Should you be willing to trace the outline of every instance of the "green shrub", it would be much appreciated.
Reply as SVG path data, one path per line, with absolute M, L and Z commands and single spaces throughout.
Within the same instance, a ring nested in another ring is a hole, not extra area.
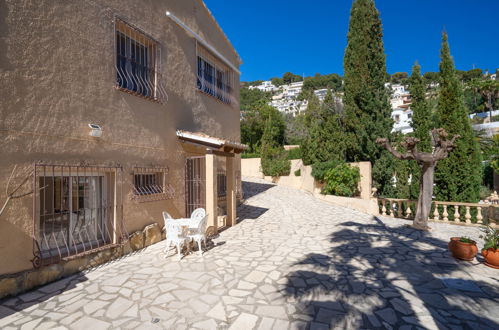
M 296 149 L 292 149 L 287 152 L 287 159 L 292 160 L 301 159 L 302 157 L 302 153 L 301 148 L 294 148 Z
M 499 159 L 495 159 L 490 162 L 490 165 L 495 172 L 499 173 Z
M 324 182 L 324 178 L 327 171 L 333 168 L 342 163 L 343 162 L 341 162 L 337 160 L 329 160 L 331 161 L 316 163 L 312 165 L 312 173 L 311 173 L 315 180 L 319 182 Z
M 487 250 L 488 249 L 498 250 L 499 248 L 499 229 L 495 229 L 489 226 L 486 226 L 481 229 L 484 234 L 479 237 L 484 239 L 484 245 L 483 249 Z
M 290 174 L 291 162 L 287 159 L 287 155 L 285 151 L 278 147 L 267 147 L 262 150 L 261 166 L 263 174 L 266 176 L 278 177 L 279 176 L 286 176 Z
M 460 237 L 459 241 L 463 243 L 474 243 L 474 241 L 470 238 L 466 236 L 461 236 L 463 237 Z
M 354 196 L 358 194 L 358 184 L 360 180 L 360 171 L 358 167 L 353 167 L 345 163 L 343 163 L 327 171 L 324 177 L 325 184 L 323 188 L 323 193 L 333 195 L 350 197 Z
M 301 170 L 299 169 L 294 172 L 295 176 L 301 176 Z
M 258 153 L 242 153 L 241 156 L 242 159 L 253 158 L 260 158 L 260 154 Z

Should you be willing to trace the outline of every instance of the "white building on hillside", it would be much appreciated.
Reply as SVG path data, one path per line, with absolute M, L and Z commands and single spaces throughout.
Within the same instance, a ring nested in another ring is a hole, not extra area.
M 479 113 L 474 113 L 469 115 L 469 118 L 473 120 L 473 124 L 472 126 L 475 131 L 482 131 L 483 134 L 488 137 L 492 137 L 499 134 L 499 121 L 496 121 L 497 116 L 499 116 L 499 110 L 490 111 Z
M 408 108 L 399 108 L 392 111 L 391 117 L 394 122 L 392 132 L 400 132 L 403 134 L 413 133 L 412 122 L 413 111 Z
M 390 84 L 388 83 L 384 85 L 391 90 L 391 94 L 390 101 L 392 109 L 394 110 L 399 108 L 410 104 L 411 100 L 409 91 L 405 89 L 405 86 L 398 84 Z
M 290 83 L 292 84 L 282 86 L 284 96 L 287 98 L 294 99 L 301 93 L 303 86 L 303 81 L 299 81 L 301 82 Z
M 303 85 L 303 81 L 280 86 L 277 91 L 272 97 L 272 101 L 268 104 L 274 107 L 279 111 L 285 114 L 291 114 L 295 116 L 299 113 L 305 111 L 307 106 L 307 102 L 297 100 L 298 95 L 301 93 Z
M 314 93 L 315 95 L 321 102 L 324 101 L 325 97 L 327 93 L 328 89 L 318 89 L 320 90 L 315 90 Z
M 263 81 L 260 85 L 254 86 L 249 86 L 249 89 L 258 89 L 264 92 L 275 92 L 279 90 L 275 85 L 273 85 L 271 81 Z

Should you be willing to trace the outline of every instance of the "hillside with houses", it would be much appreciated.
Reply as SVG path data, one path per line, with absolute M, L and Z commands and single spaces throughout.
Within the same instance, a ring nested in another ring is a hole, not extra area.
M 287 72 L 282 78 L 274 78 L 267 80 L 242 83 L 242 90 L 247 89 L 254 92 L 261 92 L 259 96 L 283 115 L 295 117 L 306 112 L 310 99 L 312 95 L 323 102 L 329 89 L 331 90 L 336 106 L 341 109 L 343 105 L 343 80 L 338 74 L 324 75 L 317 74 L 312 77 L 304 77 Z M 480 68 L 467 71 L 457 71 L 465 88 L 465 98 L 469 111 L 469 117 L 472 121 L 473 127 L 476 131 L 481 131 L 488 136 L 493 136 L 499 132 L 499 104 L 492 104 L 492 110 L 487 109 L 487 100 L 470 85 L 477 79 L 486 80 L 497 80 L 497 73 L 491 74 L 487 71 L 483 72 Z M 391 109 L 391 118 L 393 122 L 392 132 L 399 132 L 403 134 L 413 133 L 412 121 L 413 113 L 411 106 L 412 101 L 408 83 L 408 74 L 404 72 L 398 72 L 388 76 L 385 86 L 389 92 Z M 426 96 L 429 101 L 435 98 L 439 87 L 437 72 L 427 72 L 424 76 L 426 84 Z M 329 77 L 334 75 L 340 83 L 333 83 Z M 244 90 L 241 95 L 243 104 L 245 95 Z

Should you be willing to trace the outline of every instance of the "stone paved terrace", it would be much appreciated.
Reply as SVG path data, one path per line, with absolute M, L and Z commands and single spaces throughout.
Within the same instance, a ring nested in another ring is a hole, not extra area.
M 72 276 L 23 295 L 3 301 L 0 310 L 0 329 L 44 329 L 61 328 L 98 330 L 107 328 L 142 329 L 168 328 L 231 329 L 351 329 L 366 328 L 409 329 L 423 328 L 436 329 L 499 329 L 499 271 L 474 262 L 458 262 L 451 258 L 446 248 L 448 236 L 465 234 L 478 239 L 478 229 L 433 223 L 434 232 L 423 234 L 406 227 L 404 220 L 377 218 L 355 211 L 326 204 L 301 191 L 268 184 L 258 180 L 247 180 L 244 184 L 247 201 L 238 211 L 242 221 L 238 225 L 221 233 L 214 241 L 215 245 L 201 258 L 195 253 L 178 262 L 175 257 L 164 259 L 161 242 L 142 251 L 85 273 Z M 446 281 L 457 285 L 446 286 L 441 278 L 457 278 L 460 282 Z

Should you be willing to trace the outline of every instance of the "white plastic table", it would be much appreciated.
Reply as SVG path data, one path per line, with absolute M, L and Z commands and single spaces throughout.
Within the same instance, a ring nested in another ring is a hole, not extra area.
M 178 218 L 180 219 L 175 219 L 171 222 L 181 226 L 190 226 L 190 223 L 191 219 L 189 218 Z
M 189 218 L 177 218 L 179 219 L 174 219 L 171 223 L 176 225 L 176 226 L 189 228 L 189 227 L 191 223 L 191 219 Z M 189 241 L 187 245 L 188 251 L 189 254 L 191 250 L 192 241 Z

